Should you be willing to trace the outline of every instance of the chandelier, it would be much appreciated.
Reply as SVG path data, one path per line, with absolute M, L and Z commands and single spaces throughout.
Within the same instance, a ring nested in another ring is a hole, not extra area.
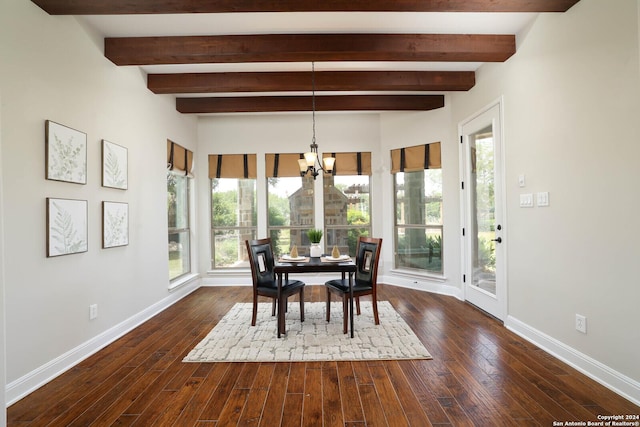
M 323 159 L 321 165 L 318 155 L 318 146 L 316 142 L 315 129 L 315 71 L 314 62 L 312 62 L 312 139 L 309 152 L 304 153 L 304 159 L 300 159 L 298 160 L 301 176 L 303 177 L 308 174 L 312 174 L 314 181 L 321 171 L 328 173 L 332 173 L 335 162 L 335 157 L 327 157 Z

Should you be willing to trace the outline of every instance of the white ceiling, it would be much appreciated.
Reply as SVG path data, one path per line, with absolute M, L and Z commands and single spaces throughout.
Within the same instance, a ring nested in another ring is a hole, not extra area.
M 130 37 L 196 35 L 278 34 L 315 33 L 413 33 L 436 34 L 518 34 L 535 19 L 538 13 L 440 13 L 418 12 L 279 12 L 275 13 L 228 13 L 206 14 L 138 15 L 106 15 L 77 17 L 104 37 Z M 344 70 L 363 71 L 377 70 L 424 71 L 475 71 L 482 63 L 452 62 L 316 62 L 316 71 Z M 230 72 L 258 71 L 310 71 L 310 63 L 227 63 L 221 64 L 156 65 L 139 67 L 148 73 Z

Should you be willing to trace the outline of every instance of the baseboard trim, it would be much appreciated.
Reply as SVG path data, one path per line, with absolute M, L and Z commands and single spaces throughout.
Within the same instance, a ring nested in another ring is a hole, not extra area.
M 575 349 L 511 316 L 508 316 L 505 325 L 508 329 L 552 355 L 571 366 L 579 371 L 637 405 L 640 405 L 640 383 L 629 377 L 580 352 Z
M 12 382 L 6 385 L 6 403 L 7 407 L 13 404 L 76 365 L 82 361 L 105 347 L 157 314 L 161 312 L 200 287 L 200 280 L 193 280 L 176 290 L 165 298 L 133 316 L 45 364 Z

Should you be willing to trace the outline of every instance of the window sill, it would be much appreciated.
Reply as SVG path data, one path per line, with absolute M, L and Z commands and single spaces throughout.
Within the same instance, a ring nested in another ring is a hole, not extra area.
M 170 283 L 168 287 L 169 292 L 172 292 L 182 287 L 183 286 L 188 284 L 199 278 L 199 275 L 194 273 L 190 273 L 183 276 L 171 282 Z
M 251 275 L 251 271 L 250 268 L 230 268 L 228 269 L 218 269 L 208 270 L 207 273 L 208 276 L 228 276 L 232 277 L 233 276 L 244 275 L 248 274 Z
M 413 279 L 420 279 L 424 280 L 426 279 L 433 282 L 444 283 L 448 280 L 445 275 L 439 275 L 432 273 L 424 272 L 424 273 L 411 270 L 395 269 L 391 269 L 390 274 L 394 276 L 403 277 Z

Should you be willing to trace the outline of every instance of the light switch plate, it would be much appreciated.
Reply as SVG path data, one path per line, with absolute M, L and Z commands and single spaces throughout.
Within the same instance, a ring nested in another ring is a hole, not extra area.
M 520 207 L 529 208 L 533 207 L 534 206 L 533 199 L 533 194 L 531 193 L 526 193 L 524 194 L 520 194 Z
M 547 192 L 541 192 L 537 193 L 537 206 L 542 207 L 550 206 L 549 205 L 549 193 Z
M 525 187 L 525 176 L 526 175 L 522 174 L 518 176 L 518 183 L 521 188 Z

